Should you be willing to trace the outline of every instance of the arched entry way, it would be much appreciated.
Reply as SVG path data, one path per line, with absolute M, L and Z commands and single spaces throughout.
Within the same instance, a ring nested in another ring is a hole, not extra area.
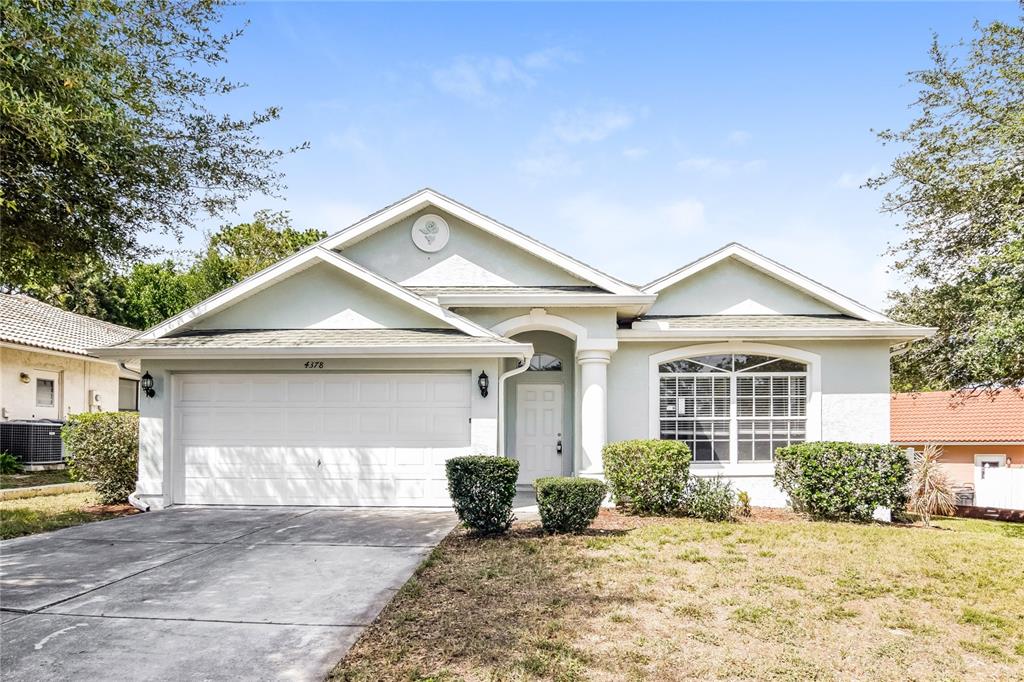
M 549 476 L 570 475 L 574 474 L 575 430 L 575 343 L 573 339 L 551 331 L 529 331 L 511 336 L 514 340 L 533 344 L 534 355 L 527 370 L 507 379 L 504 395 L 505 425 L 505 454 L 520 461 L 520 484 L 529 484 L 538 478 Z M 507 360 L 506 371 L 515 368 L 514 360 Z

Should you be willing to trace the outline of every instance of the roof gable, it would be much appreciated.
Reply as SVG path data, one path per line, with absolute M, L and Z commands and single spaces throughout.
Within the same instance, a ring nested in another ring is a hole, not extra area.
M 320 265 L 332 267 L 349 276 L 349 282 L 358 282 L 358 291 L 352 289 L 350 298 L 360 310 L 336 306 L 319 319 L 307 312 L 306 321 L 316 328 L 366 328 L 381 323 L 365 313 L 366 307 L 360 303 L 368 293 L 371 297 L 376 292 L 376 305 L 383 306 L 385 315 L 394 314 L 383 301 L 403 303 L 434 320 L 430 327 L 450 327 L 475 337 L 499 338 L 488 330 L 437 305 L 335 253 L 314 244 L 228 289 L 177 315 L 139 335 L 140 340 L 154 339 L 207 325 L 250 319 L 254 311 L 241 308 L 238 316 L 228 312 L 232 307 L 242 305 L 246 300 L 283 283 L 302 272 Z M 292 291 L 295 283 L 279 290 L 288 299 L 309 291 L 311 286 L 318 286 L 322 276 L 314 271 L 312 279 L 298 281 L 299 289 Z M 273 315 L 284 316 L 293 315 L 296 321 L 302 321 L 301 313 L 277 311 Z M 271 294 L 271 303 L 282 296 Z M 289 301 L 283 300 L 278 304 L 287 307 Z M 341 324 L 356 325 L 351 327 L 335 327 Z
M 724 314 L 729 315 L 774 314 L 844 314 L 868 321 L 890 321 L 887 317 L 793 270 L 736 243 L 731 244 L 644 286 L 643 291 L 659 295 L 651 311 L 655 314 L 694 315 Z
M 359 259 L 368 257 L 369 247 L 356 248 L 358 244 L 372 235 L 401 223 L 395 232 L 406 231 L 402 238 L 414 252 L 408 236 L 412 221 L 419 215 L 429 212 L 440 212 L 454 219 L 453 230 L 460 229 L 468 236 L 471 231 L 464 228 L 473 228 L 495 239 L 487 262 L 459 253 L 463 260 L 468 261 L 470 265 L 457 260 L 450 264 L 451 271 L 465 273 L 473 265 L 497 276 L 492 285 L 507 286 L 501 279 L 512 281 L 509 275 L 523 277 L 512 268 L 504 268 L 504 272 L 496 272 L 497 265 L 494 256 L 521 261 L 519 254 L 512 255 L 509 246 L 525 254 L 529 259 L 541 261 L 571 276 L 561 281 L 523 281 L 514 283 L 528 285 L 552 285 L 593 284 L 615 294 L 636 295 L 642 293 L 636 288 L 566 255 L 491 218 L 430 189 L 424 189 L 362 220 L 321 242 L 322 247 L 351 253 L 353 259 L 368 265 L 369 261 Z M 396 281 L 404 282 L 427 268 L 422 268 L 417 271 L 395 276 Z M 412 280 L 409 285 L 432 286 L 420 280 Z M 431 282 L 437 275 L 448 274 L 443 270 L 432 273 Z M 443 262 L 443 256 L 434 260 L 434 264 Z M 482 284 L 467 280 L 466 285 Z M 379 262 L 375 262 L 374 268 L 380 267 Z

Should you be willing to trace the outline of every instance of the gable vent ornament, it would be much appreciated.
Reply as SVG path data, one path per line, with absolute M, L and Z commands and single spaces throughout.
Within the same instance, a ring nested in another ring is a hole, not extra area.
M 440 216 L 433 214 L 427 214 L 417 218 L 412 227 L 411 234 L 414 244 L 422 251 L 429 253 L 440 251 L 448 242 L 450 235 L 450 230 L 446 221 Z

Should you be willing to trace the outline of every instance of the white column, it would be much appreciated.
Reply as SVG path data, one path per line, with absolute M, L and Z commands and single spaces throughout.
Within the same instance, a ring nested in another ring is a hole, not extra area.
M 582 461 L 577 471 L 578 475 L 588 477 L 603 477 L 603 467 L 602 450 L 607 441 L 607 368 L 610 361 L 611 352 L 607 350 L 580 350 L 576 355 L 580 370 L 581 416 L 580 422 L 581 426 L 580 440 Z

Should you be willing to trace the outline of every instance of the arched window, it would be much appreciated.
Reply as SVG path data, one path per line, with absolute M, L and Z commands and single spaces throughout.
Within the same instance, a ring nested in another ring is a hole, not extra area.
M 557 372 L 562 371 L 562 361 L 556 356 L 544 353 L 535 353 L 532 357 L 527 371 Z
M 804 363 L 784 358 L 762 355 L 728 353 L 673 360 L 659 365 L 659 414 L 661 439 L 683 440 L 690 446 L 695 462 L 731 462 L 733 451 L 737 462 L 771 462 L 776 448 L 805 440 L 808 393 L 808 366 Z

